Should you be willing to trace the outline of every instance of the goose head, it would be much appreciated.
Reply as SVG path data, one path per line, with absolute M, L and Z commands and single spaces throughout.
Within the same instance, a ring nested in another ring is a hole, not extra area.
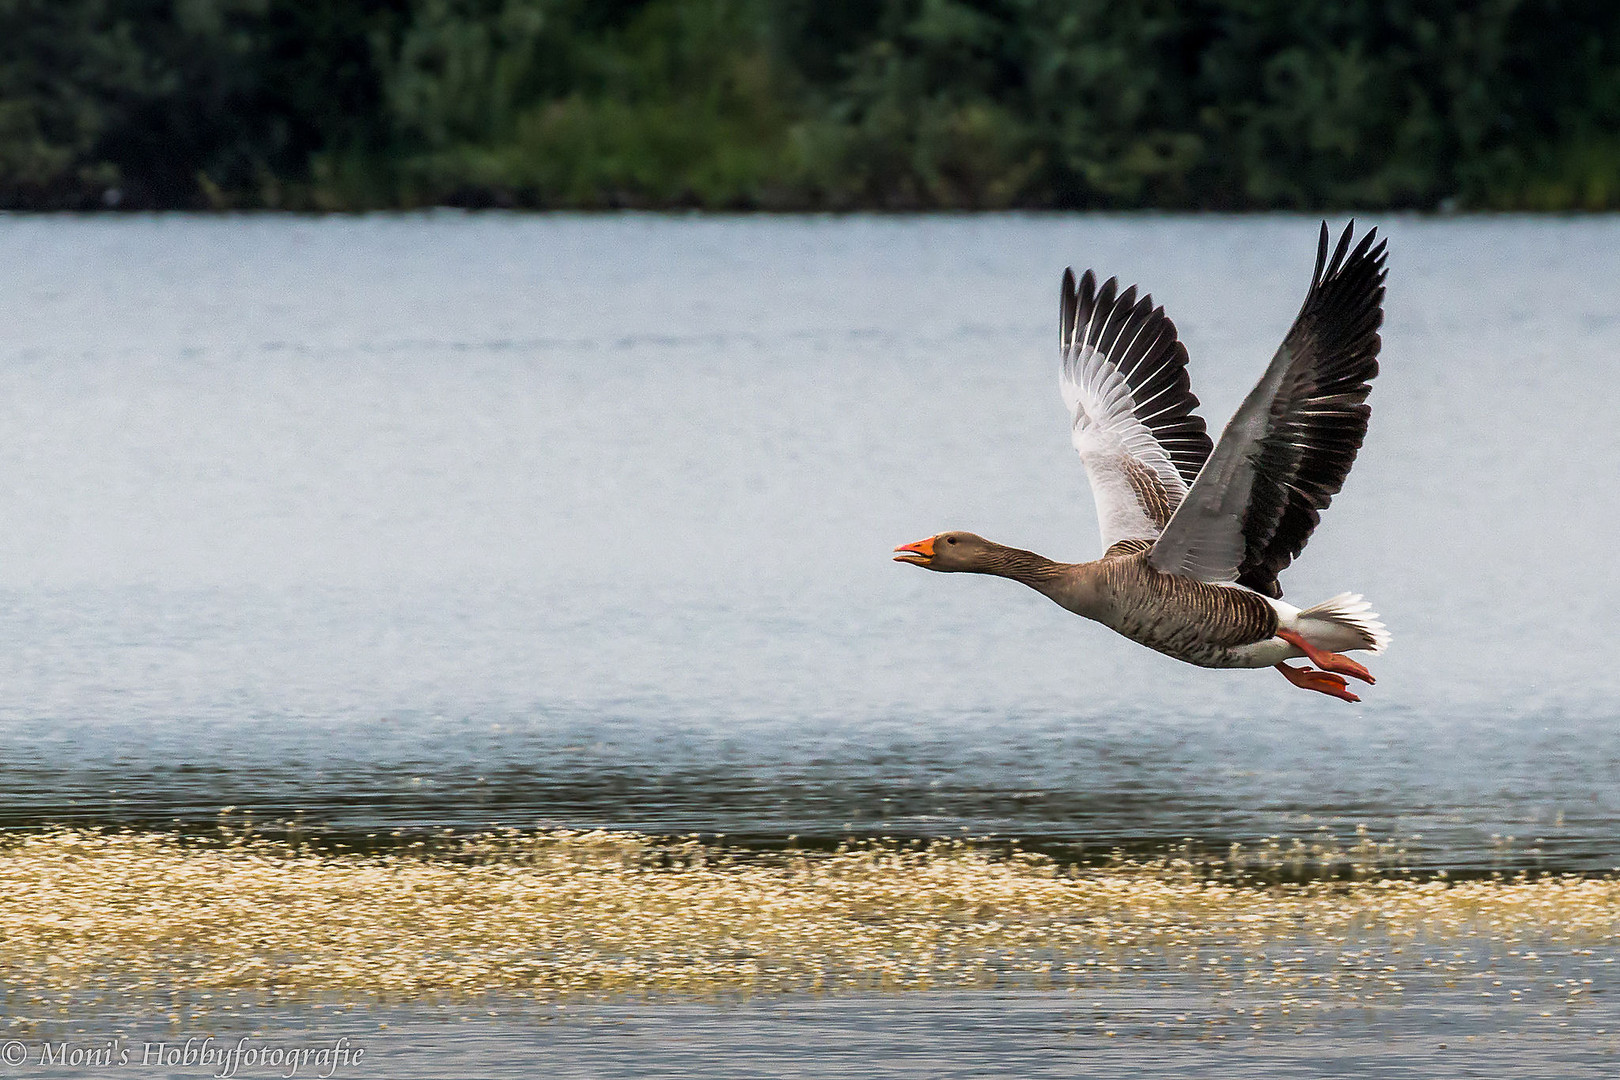
M 907 562 L 940 572 L 986 572 L 996 563 L 993 554 L 999 546 L 969 532 L 953 531 L 939 534 L 910 544 L 895 547 L 895 561 Z

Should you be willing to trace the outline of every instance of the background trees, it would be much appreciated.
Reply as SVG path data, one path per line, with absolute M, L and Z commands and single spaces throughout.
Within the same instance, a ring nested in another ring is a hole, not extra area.
M 846 5 L 803 0 L 0 0 L 0 206 L 275 207 L 342 209 L 437 204 L 566 207 L 858 208 L 1093 207 L 1246 208 L 1392 207 L 1605 208 L 1620 205 L 1620 7 L 1600 0 L 898 0 Z

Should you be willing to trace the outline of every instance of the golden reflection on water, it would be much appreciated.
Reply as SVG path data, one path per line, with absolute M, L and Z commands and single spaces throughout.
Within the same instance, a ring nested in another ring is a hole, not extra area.
M 611 832 L 509 832 L 420 844 L 389 854 L 333 853 L 241 833 L 207 843 L 166 834 L 62 830 L 0 839 L 0 983 L 12 1025 L 46 1021 L 91 1002 L 193 1015 L 306 998 L 371 1003 L 634 993 L 715 994 L 1035 985 L 1056 988 L 1199 985 L 1218 993 L 1263 990 L 1270 1009 L 1307 1011 L 1325 999 L 1388 1000 L 1413 984 L 1570 1005 L 1591 992 L 1593 972 L 1612 975 L 1620 924 L 1620 880 L 1569 876 L 1425 882 L 1352 861 L 1345 880 L 1268 881 L 1254 852 L 1208 864 L 1178 858 L 1066 869 L 1046 857 L 958 842 L 852 845 L 830 852 L 745 853 L 713 844 Z

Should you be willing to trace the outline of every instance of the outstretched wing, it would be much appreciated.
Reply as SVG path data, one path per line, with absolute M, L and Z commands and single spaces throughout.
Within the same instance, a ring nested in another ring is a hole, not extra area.
M 1171 321 L 1147 294 L 1137 299 L 1135 286 L 1119 293 L 1112 277 L 1097 291 L 1095 275 L 1088 270 L 1078 282 L 1067 268 L 1063 276 L 1060 314 L 1061 392 L 1072 418 L 1072 441 L 1088 471 L 1105 548 L 1125 539 L 1154 540 L 1176 510 L 1212 449 L 1186 370 L 1187 354 Z
M 1265 374 L 1228 423 L 1212 456 L 1152 549 L 1149 562 L 1160 571 L 1212 582 L 1235 582 L 1274 597 L 1282 596 L 1276 577 L 1304 547 L 1321 514 L 1341 488 L 1365 436 L 1370 408 L 1364 403 L 1377 370 L 1387 247 L 1370 230 L 1351 251 L 1354 221 L 1347 227 L 1328 261 L 1329 232 L 1323 222 L 1312 284 L 1301 310 Z

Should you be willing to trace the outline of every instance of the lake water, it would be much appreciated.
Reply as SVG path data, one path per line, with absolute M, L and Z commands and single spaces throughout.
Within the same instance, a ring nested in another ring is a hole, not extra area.
M 1012 216 L 901 218 L 433 215 L 327 218 L 0 217 L 0 826 L 70 823 L 207 830 L 226 806 L 336 837 L 541 824 L 710 834 L 761 847 L 864 836 L 1013 838 L 1083 860 L 1121 847 L 1138 852 L 1368 833 L 1420 871 L 1607 871 L 1620 865 L 1620 676 L 1611 656 L 1620 584 L 1609 563 L 1620 516 L 1614 377 L 1620 350 L 1620 221 L 1610 218 L 1384 218 L 1391 259 L 1383 353 L 1368 441 L 1347 486 L 1282 586 L 1300 604 L 1349 589 L 1369 596 L 1395 636 L 1359 706 L 1296 690 L 1273 672 L 1205 672 L 1143 650 L 1005 580 L 929 574 L 889 561 L 892 545 L 958 527 L 1070 561 L 1099 553 L 1093 507 L 1056 387 L 1055 309 L 1062 267 L 1093 268 L 1149 288 L 1180 326 L 1207 421 L 1217 431 L 1273 353 L 1309 284 L 1317 222 L 1306 217 Z

